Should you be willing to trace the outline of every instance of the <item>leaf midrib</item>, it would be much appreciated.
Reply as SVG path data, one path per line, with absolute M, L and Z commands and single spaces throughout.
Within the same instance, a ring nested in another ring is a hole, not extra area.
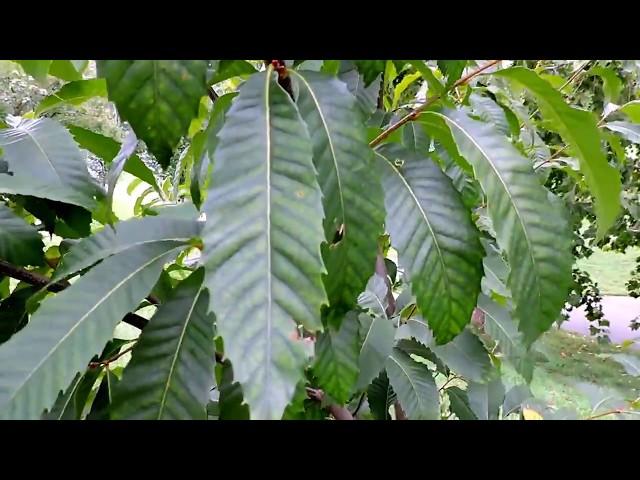
M 527 251 L 534 267 L 536 282 L 537 289 L 538 304 L 542 306 L 542 299 L 539 276 L 538 274 L 537 263 L 533 255 L 533 247 L 523 218 L 517 206 L 513 200 L 514 198 L 509 189 L 506 183 L 493 163 L 490 156 L 487 153 L 463 127 L 453 119 L 450 118 L 436 112 L 432 112 L 433 114 L 442 116 L 447 121 L 453 124 L 473 144 L 485 159 L 503 186 L 505 191 L 510 199 L 510 204 L 512 205 L 521 226 L 526 241 L 528 246 Z
M 414 192 L 411 185 L 407 181 L 394 164 L 385 157 L 376 151 L 375 153 L 385 160 L 401 180 L 404 185 L 411 196 L 416 206 L 417 206 L 431 233 L 432 238 L 437 251 L 439 262 L 441 266 L 443 276 L 445 280 L 444 284 L 446 288 L 447 295 L 446 299 L 447 303 L 447 311 L 451 316 L 451 301 L 452 297 L 451 292 L 451 285 L 449 276 L 439 242 L 439 238 L 437 237 L 425 212 Z
M 333 145 L 333 140 L 323 112 L 319 102 L 312 88 L 303 76 L 294 71 L 293 73 L 300 78 L 306 87 L 316 107 L 318 114 L 319 115 L 326 134 L 330 149 L 335 171 L 339 197 L 341 210 L 341 219 L 343 224 L 346 223 L 346 213 L 344 201 L 341 177 L 334 146 Z M 344 227 L 342 234 L 342 241 L 346 239 L 348 228 Z
M 167 376 L 160 403 L 157 420 L 161 419 L 163 414 L 167 396 L 179 354 L 184 344 L 184 339 L 187 329 L 190 324 L 193 312 L 202 292 L 202 288 L 200 288 L 194 297 L 193 302 L 188 310 L 179 336 L 178 341 Z
M 398 366 L 409 381 L 411 385 L 420 406 L 421 415 L 424 411 L 424 403 L 422 400 L 421 395 L 418 394 L 418 390 L 416 386 L 411 377 L 400 363 L 395 359 L 393 355 L 390 355 L 389 358 L 398 365 Z
M 168 254 L 171 250 L 168 250 L 156 256 L 131 272 L 126 276 L 111 289 L 75 323 L 72 327 L 47 353 L 29 373 L 25 378 L 14 390 L 14 394 L 9 397 L 5 405 L 10 403 L 28 382 L 35 372 L 39 370 L 45 362 L 61 344 L 63 344 L 66 340 L 86 319 L 93 312 L 109 298 L 117 290 L 125 283 L 142 270 L 146 268 L 163 256 Z

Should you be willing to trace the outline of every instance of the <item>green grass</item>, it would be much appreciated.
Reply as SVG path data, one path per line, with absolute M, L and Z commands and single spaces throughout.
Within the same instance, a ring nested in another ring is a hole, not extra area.
M 598 285 L 602 294 L 611 295 L 626 295 L 627 293 L 625 284 L 630 278 L 632 270 L 636 267 L 635 259 L 640 256 L 640 248 L 629 248 L 625 254 L 620 253 L 597 250 L 588 258 L 579 259 L 576 263 L 578 267 L 588 272 L 592 278 Z
M 610 356 L 622 352 L 621 347 L 608 344 L 600 344 L 590 338 L 555 329 L 546 333 L 535 346 L 543 354 L 537 362 L 533 380 L 530 385 L 533 395 L 555 409 L 568 408 L 577 412 L 580 419 L 594 415 L 594 406 L 599 413 L 608 409 L 607 397 L 612 401 L 627 403 L 626 409 L 630 409 L 628 403 L 640 397 L 640 377 L 628 375 L 622 366 Z M 503 365 L 504 379 L 510 383 L 521 383 L 516 372 L 507 365 Z M 640 351 L 624 350 L 624 353 L 635 356 L 640 360 Z

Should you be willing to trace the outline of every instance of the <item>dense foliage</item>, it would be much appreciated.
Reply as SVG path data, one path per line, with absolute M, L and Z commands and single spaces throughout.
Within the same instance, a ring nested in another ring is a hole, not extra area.
M 597 288 L 586 273 L 573 268 L 575 258 L 590 255 L 595 245 L 620 251 L 638 244 L 640 200 L 636 143 L 640 143 L 640 100 L 636 100 L 638 63 L 613 61 L 317 60 L 114 60 L 93 62 L 61 60 L 20 60 L 15 63 L 42 85 L 55 78 L 55 90 L 27 109 L 8 107 L 0 119 L 0 419 L 50 419 L 490 419 L 523 417 L 538 353 L 535 342 L 573 307 L 585 304 L 596 331 L 605 327 Z M 72 112 L 101 96 L 113 104 L 124 127 L 116 136 L 78 120 Z M 117 212 L 117 186 L 133 177 L 126 190 L 138 196 L 129 219 Z M 500 373 L 505 361 L 521 375 L 521 383 L 506 385 Z M 631 292 L 640 290 L 636 276 L 628 283 Z

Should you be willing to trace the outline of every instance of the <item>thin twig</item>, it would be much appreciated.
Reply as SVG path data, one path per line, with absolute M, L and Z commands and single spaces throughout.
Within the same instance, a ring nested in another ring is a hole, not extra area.
M 467 83 L 472 79 L 486 70 L 500 62 L 502 60 L 494 60 L 485 64 L 457 81 L 443 93 L 434 95 L 428 98 L 424 103 L 382 132 L 374 139 L 368 145 L 373 148 L 380 143 L 396 130 L 410 121 L 412 121 L 419 117 L 421 113 L 447 93 L 456 88 Z
M 90 362 L 88 366 L 93 369 L 97 368 L 101 366 L 107 366 L 111 363 L 112 363 L 133 349 L 135 345 L 133 345 L 120 352 L 116 355 L 108 359 L 102 361 L 94 362 Z
M 613 409 L 608 411 L 588 417 L 587 416 L 586 420 L 592 420 L 606 416 L 614 414 L 634 414 L 639 412 L 636 412 L 626 411 L 622 409 Z

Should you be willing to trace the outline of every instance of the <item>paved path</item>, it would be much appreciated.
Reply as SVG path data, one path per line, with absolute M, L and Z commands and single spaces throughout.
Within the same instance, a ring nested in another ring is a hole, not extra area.
M 605 296 L 602 301 L 604 317 L 610 322 L 609 333 L 610 338 L 613 343 L 621 343 L 625 340 L 636 340 L 635 348 L 640 348 L 640 330 L 633 331 L 629 327 L 631 320 L 640 314 L 640 299 L 622 296 Z M 589 323 L 586 319 L 584 309 L 580 308 L 570 312 L 570 316 L 568 321 L 562 323 L 561 327 L 566 330 L 571 331 L 585 335 L 589 335 Z

